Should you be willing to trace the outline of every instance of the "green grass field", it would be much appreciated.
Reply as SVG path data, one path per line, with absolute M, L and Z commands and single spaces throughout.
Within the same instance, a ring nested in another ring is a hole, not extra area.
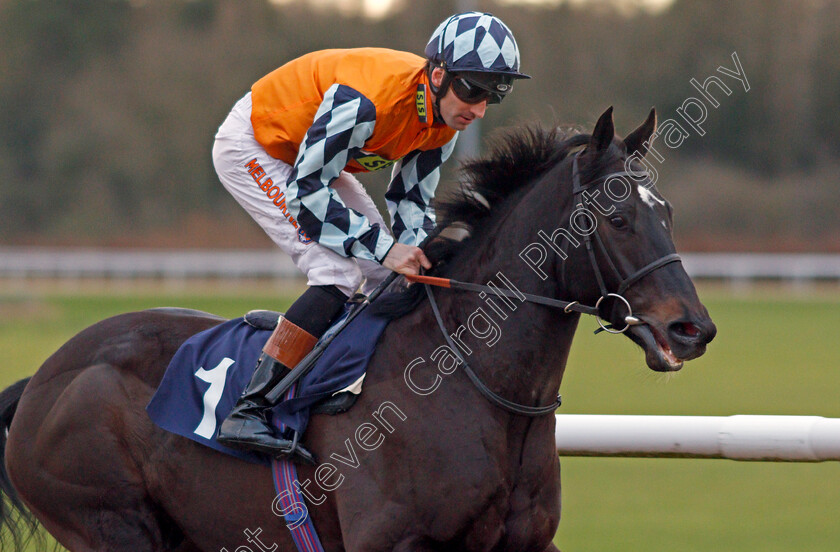
M 840 550 L 840 463 L 809 464 L 748 463 L 723 460 L 563 458 L 563 517 L 556 540 L 562 551 L 772 551 L 823 552 Z M 654 374 L 645 367 L 642 353 L 624 337 L 592 334 L 596 322 L 584 319 L 573 348 L 562 391 L 564 413 L 708 415 L 753 414 L 817 415 L 840 418 L 840 365 L 835 358 L 835 331 L 840 325 L 840 288 L 830 287 L 811 294 L 791 295 L 787 288 L 772 288 L 737 298 L 722 288 L 701 288 L 700 293 L 718 327 L 718 336 L 704 357 L 686 364 L 681 372 L 671 375 Z M 86 326 L 113 314 L 155 306 L 174 305 L 195 308 L 233 317 L 253 308 L 285 308 L 297 291 L 255 284 L 252 292 L 192 285 L 179 288 L 136 286 L 142 291 L 130 293 L 122 289 L 73 288 L 51 292 L 45 285 L 36 289 L 20 284 L 0 289 L 0 352 L 4 360 L 0 373 L 0 388 L 32 373 L 59 345 Z

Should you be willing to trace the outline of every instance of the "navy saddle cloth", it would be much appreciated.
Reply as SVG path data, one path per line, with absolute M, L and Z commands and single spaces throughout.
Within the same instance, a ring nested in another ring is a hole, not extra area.
M 260 352 L 272 331 L 254 328 L 239 317 L 197 334 L 186 340 L 173 357 L 157 390 L 147 407 L 150 418 L 161 428 L 188 438 L 217 450 L 251 462 L 267 464 L 270 459 L 264 455 L 231 449 L 215 442 L 216 430 L 230 412 L 253 374 Z M 376 344 L 389 321 L 372 315 L 366 308 L 334 339 L 309 373 L 298 381 L 294 397 L 280 403 L 272 410 L 273 420 L 279 420 L 286 426 L 303 434 L 308 423 L 310 408 L 322 400 L 358 381 L 363 376 Z M 332 329 L 324 337 L 331 336 Z

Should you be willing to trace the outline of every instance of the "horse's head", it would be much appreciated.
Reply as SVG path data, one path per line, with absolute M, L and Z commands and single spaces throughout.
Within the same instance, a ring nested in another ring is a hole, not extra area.
M 648 143 L 656 128 L 655 112 L 623 141 L 615 138 L 611 107 L 601 116 L 592 134 L 567 135 L 558 129 L 543 129 L 537 126 L 513 129 L 497 140 L 490 155 L 464 165 L 462 187 L 447 201 L 436 202 L 439 235 L 426 246 L 426 252 L 436 265 L 429 275 L 480 284 L 506 273 L 533 294 L 554 300 L 553 306 L 589 313 L 597 312 L 615 328 L 626 329 L 627 336 L 645 349 L 648 366 L 657 371 L 677 371 L 684 361 L 701 356 L 717 331 L 674 250 L 671 206 L 656 190 L 652 173 L 645 170 Z M 411 311 L 426 296 L 419 287 L 379 302 L 378 312 L 395 318 Z M 468 299 L 474 302 L 490 296 L 484 294 Z M 570 300 L 578 307 L 567 308 Z
M 649 149 L 649 141 L 656 128 L 656 110 L 651 111 L 646 121 L 623 140 L 615 138 L 612 111 L 610 107 L 599 119 L 585 148 L 571 160 L 575 210 L 570 224 L 580 244 L 562 265 L 563 279 L 572 297 L 588 301 L 601 299 L 600 314 L 619 330 L 625 328 L 627 336 L 645 350 L 647 366 L 656 371 L 675 371 L 682 367 L 684 361 L 699 357 L 716 334 L 716 328 L 676 254 L 672 233 L 672 206 L 659 193 L 655 185 L 655 173 L 648 171 L 643 160 Z

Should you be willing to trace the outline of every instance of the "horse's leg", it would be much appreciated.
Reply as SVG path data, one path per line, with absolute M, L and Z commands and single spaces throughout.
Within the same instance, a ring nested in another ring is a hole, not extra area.
M 47 529 L 63 545 L 73 551 L 97 551 L 130 550 L 134 552 L 154 552 L 171 550 L 183 540 L 178 530 L 150 499 L 145 488 L 140 465 L 125 443 L 125 429 L 134 425 L 137 412 L 126 407 L 131 403 L 132 387 L 113 365 L 102 364 L 82 368 L 68 385 L 65 378 L 56 378 L 27 388 L 20 402 L 10 430 L 7 448 L 7 464 L 10 477 L 23 499 Z

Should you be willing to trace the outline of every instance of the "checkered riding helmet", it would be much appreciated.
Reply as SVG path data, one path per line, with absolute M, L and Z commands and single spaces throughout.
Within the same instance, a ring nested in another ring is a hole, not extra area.
M 425 49 L 425 55 L 434 65 L 439 66 L 450 72 L 476 72 L 508 75 L 513 78 L 531 78 L 519 72 L 520 62 L 520 53 L 512 32 L 500 19 L 488 13 L 474 12 L 467 12 L 454 15 L 441 23 L 432 35 Z

